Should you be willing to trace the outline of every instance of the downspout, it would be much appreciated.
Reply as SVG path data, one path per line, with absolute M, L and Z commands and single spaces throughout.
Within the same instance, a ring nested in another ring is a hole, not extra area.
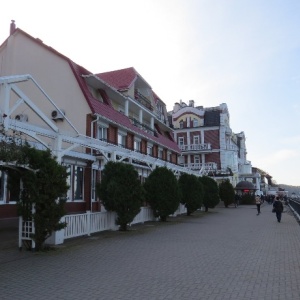
M 99 121 L 99 116 L 97 115 L 96 119 L 91 122 L 91 138 L 94 138 L 94 123 Z
M 99 120 L 99 116 L 97 115 L 96 119 L 92 121 L 91 122 L 91 138 L 94 138 L 94 125 L 95 121 L 97 123 Z M 90 197 L 90 212 L 92 213 L 93 210 L 92 205 L 92 197 Z M 93 170 L 92 168 L 92 174 L 91 174 L 93 177 Z

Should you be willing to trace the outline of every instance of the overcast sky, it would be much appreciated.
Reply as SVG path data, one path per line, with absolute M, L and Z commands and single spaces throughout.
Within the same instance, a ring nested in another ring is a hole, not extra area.
M 253 166 L 264 170 L 270 174 L 277 183 L 296 185 L 300 186 L 300 10 L 300 0 L 294 0 L 90 0 L 85 2 L 54 0 L 47 2 L 35 0 L 16 0 L 1 2 L 0 35 L 0 44 L 8 37 L 10 22 L 14 18 L 18 27 L 34 37 L 38 37 L 45 43 L 92 72 L 97 73 L 130 67 L 134 67 L 151 86 L 156 93 L 166 104 L 168 111 L 172 109 L 175 102 L 194 100 L 196 105 L 207 107 L 214 106 L 224 103 L 228 105 L 232 130 L 237 133 L 242 131 L 246 134 L 247 159 L 251 161 Z

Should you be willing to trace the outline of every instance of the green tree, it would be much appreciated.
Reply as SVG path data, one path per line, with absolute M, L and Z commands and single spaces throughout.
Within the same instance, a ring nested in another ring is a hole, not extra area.
M 178 181 L 181 195 L 181 203 L 184 204 L 187 209 L 187 214 L 188 216 L 201 207 L 203 199 L 204 192 L 202 183 L 201 183 L 195 175 L 191 174 L 184 173 L 180 176 Z
M 180 192 L 178 182 L 173 172 L 165 167 L 157 167 L 152 172 L 146 179 L 144 184 L 144 188 L 146 193 L 146 200 L 150 205 L 153 211 L 155 217 L 159 217 L 161 221 L 166 221 L 168 216 L 172 214 L 177 210 L 180 203 Z
M 234 203 L 235 192 L 233 186 L 227 178 L 226 180 L 222 181 L 219 186 L 219 194 L 221 201 L 223 201 L 226 208 L 231 204 Z
M 133 221 L 134 217 L 139 213 L 143 200 L 143 189 L 138 176 L 137 172 L 132 165 L 127 164 L 120 162 L 108 162 L 103 170 L 101 183 L 97 185 L 97 193 L 103 203 L 105 208 L 109 211 L 115 211 L 117 214 L 116 224 L 121 226 L 118 228 L 122 231 L 127 231 L 127 224 Z
M 20 172 L 16 173 L 10 182 L 17 180 L 19 175 L 23 185 L 20 190 L 20 198 L 17 203 L 19 214 L 23 216 L 24 220 L 34 220 L 35 228 L 35 232 L 32 237 L 36 245 L 35 250 L 40 250 L 44 248 L 44 243 L 49 236 L 55 231 L 65 228 L 67 223 L 61 222 L 61 218 L 66 214 L 65 209 L 65 196 L 68 190 L 67 179 L 68 174 L 65 168 L 59 164 L 51 154 L 50 150 L 44 151 L 38 150 L 27 145 L 22 147 L 23 157 L 17 161 L 17 165 L 26 165 L 27 169 L 19 168 Z
M 207 176 L 203 176 L 198 178 L 203 185 L 204 189 L 204 195 L 203 204 L 207 213 L 208 209 L 209 208 L 213 208 L 218 204 L 220 200 L 219 195 L 219 189 L 217 184 L 216 181 L 211 178 Z

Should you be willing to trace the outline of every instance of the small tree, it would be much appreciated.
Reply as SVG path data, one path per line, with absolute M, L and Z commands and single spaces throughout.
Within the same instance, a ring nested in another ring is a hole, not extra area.
M 213 208 L 218 204 L 220 200 L 219 195 L 219 189 L 217 184 L 216 181 L 211 178 L 207 176 L 203 176 L 198 178 L 203 185 L 204 189 L 204 195 L 203 204 L 205 208 L 205 212 L 209 211 L 208 210 L 208 208 Z
M 127 164 L 120 162 L 107 162 L 103 171 L 101 183 L 97 185 L 97 194 L 101 199 L 106 209 L 110 211 L 115 211 L 117 215 L 116 225 L 120 225 L 120 231 L 127 231 L 127 224 L 132 222 L 134 218 L 140 211 L 143 199 L 143 190 L 137 172 L 132 165 Z
M 49 236 L 55 231 L 63 229 L 67 224 L 59 220 L 66 214 L 64 207 L 65 203 L 65 196 L 68 190 L 67 179 L 68 174 L 65 168 L 59 164 L 52 155 L 50 151 L 41 151 L 26 145 L 21 149 L 24 155 L 16 164 L 26 164 L 30 170 L 26 170 L 19 173 L 24 186 L 20 188 L 21 194 L 18 204 L 18 212 L 26 220 L 34 219 L 35 228 L 35 232 L 32 237 L 36 244 L 35 250 L 40 250 L 44 248 L 44 243 Z M 15 180 L 19 180 L 16 175 Z M 34 211 L 32 211 L 31 207 L 34 207 Z
M 146 179 L 144 184 L 144 188 L 146 193 L 146 200 L 150 205 L 153 210 L 155 217 L 159 217 L 161 221 L 166 221 L 168 216 L 174 213 L 178 208 L 180 201 L 180 193 L 179 189 L 178 182 L 173 172 L 165 167 L 157 167 Z
M 179 184 L 181 195 L 181 203 L 184 204 L 187 209 L 187 214 L 188 216 L 201 207 L 203 199 L 204 192 L 202 183 L 200 182 L 196 176 L 191 174 L 183 173 L 179 178 L 178 182 Z
M 226 208 L 231 204 L 234 202 L 235 194 L 234 188 L 233 186 L 227 178 L 226 180 L 222 181 L 219 186 L 219 195 L 221 200 L 223 201 Z

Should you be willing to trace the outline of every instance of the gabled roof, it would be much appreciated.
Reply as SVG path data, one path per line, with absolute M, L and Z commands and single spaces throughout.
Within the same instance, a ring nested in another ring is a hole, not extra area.
M 133 85 L 136 80 L 138 75 L 139 75 L 136 70 L 133 67 L 129 67 L 131 68 L 128 68 L 117 70 L 101 73 L 96 74 L 99 78 L 106 82 L 118 90 L 124 90 L 128 89 Z
M 96 76 L 97 76 L 105 82 L 119 91 L 122 91 L 127 90 L 132 87 L 132 85 L 137 81 L 138 77 L 142 79 L 149 87 L 151 90 L 155 104 L 159 99 L 162 103 L 163 102 L 152 89 L 150 85 L 143 78 L 133 67 L 129 67 L 129 68 L 122 69 L 96 74 Z
M 154 142 L 165 146 L 175 152 L 180 153 L 180 150 L 176 142 L 167 138 L 161 134 L 158 133 L 157 137 L 147 133 L 132 124 L 127 116 L 115 110 L 110 103 L 110 101 L 105 101 L 108 103 L 103 103 L 93 97 L 89 90 L 86 82 L 82 75 L 90 75 L 94 74 L 81 66 L 77 64 L 51 47 L 47 46 L 39 39 L 34 38 L 25 32 L 18 28 L 14 30 L 13 35 L 22 34 L 24 35 L 42 47 L 66 60 L 69 64 L 91 110 L 91 113 L 101 116 L 114 124 L 122 126 L 128 129 L 129 131 L 134 132 Z M 120 88 L 124 89 L 128 88 L 134 83 L 138 76 L 142 78 L 136 71 L 134 68 L 129 68 L 125 69 L 102 73 L 98 74 L 98 78 L 111 89 L 116 89 L 116 93 Z M 0 47 L 4 47 L 7 41 L 7 38 Z

